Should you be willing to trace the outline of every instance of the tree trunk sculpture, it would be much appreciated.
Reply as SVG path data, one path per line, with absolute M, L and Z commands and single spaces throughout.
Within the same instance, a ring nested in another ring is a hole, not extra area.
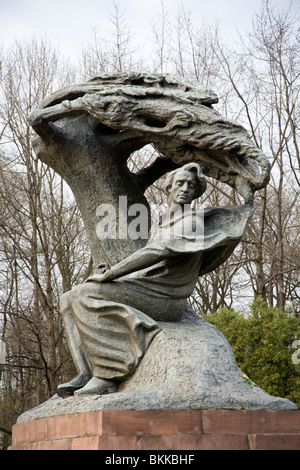
M 99 240 L 96 235 L 97 207 L 105 203 L 113 204 L 118 212 L 118 199 L 120 195 L 127 196 L 128 206 L 135 203 L 148 204 L 143 194 L 146 188 L 166 172 L 185 163 L 193 161 L 199 163 L 204 174 L 229 185 L 246 199 L 252 198 L 255 191 L 265 187 L 269 178 L 269 163 L 261 150 L 256 147 L 243 127 L 221 115 L 211 106 L 219 100 L 214 93 L 204 88 L 197 82 L 170 75 L 131 74 L 103 75 L 83 84 L 64 88 L 43 100 L 30 116 L 30 122 L 39 137 L 35 137 L 34 148 L 39 158 L 53 168 L 67 181 L 73 192 L 82 215 L 95 264 L 104 261 L 114 264 L 143 245 L 145 240 Z M 126 163 L 131 153 L 150 143 L 163 155 L 150 167 L 137 174 L 132 174 L 128 169 Z M 122 214 L 117 214 L 117 221 L 122 220 Z

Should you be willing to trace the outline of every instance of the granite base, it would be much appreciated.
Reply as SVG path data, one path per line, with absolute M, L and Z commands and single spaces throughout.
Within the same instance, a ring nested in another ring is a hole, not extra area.
M 166 450 L 300 450 L 300 410 L 151 410 L 139 411 L 96 411 L 55 416 L 18 423 L 13 427 L 12 444 L 9 450 Z

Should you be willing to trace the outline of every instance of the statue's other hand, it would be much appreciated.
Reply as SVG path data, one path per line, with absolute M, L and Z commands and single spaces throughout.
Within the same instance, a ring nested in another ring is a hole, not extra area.
M 87 278 L 85 282 L 91 282 L 91 281 L 103 283 L 101 282 L 107 282 L 111 280 L 115 277 L 113 273 L 109 268 L 106 272 L 102 273 L 97 273 L 97 272 L 91 276 Z
M 108 263 L 104 262 L 100 263 L 97 267 L 95 271 L 95 273 L 100 274 L 106 273 L 109 269 L 110 271 L 110 265 Z

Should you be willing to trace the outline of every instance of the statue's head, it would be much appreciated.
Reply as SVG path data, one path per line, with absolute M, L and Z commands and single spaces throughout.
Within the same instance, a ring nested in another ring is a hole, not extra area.
M 207 184 L 201 169 L 197 163 L 189 163 L 167 174 L 164 185 L 164 189 L 168 197 L 169 201 L 179 204 L 190 204 L 195 199 L 199 198 L 206 190 Z

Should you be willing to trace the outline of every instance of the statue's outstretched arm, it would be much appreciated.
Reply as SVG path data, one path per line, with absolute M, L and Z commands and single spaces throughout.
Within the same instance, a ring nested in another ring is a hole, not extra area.
M 158 263 L 168 257 L 173 256 L 177 253 L 172 252 L 158 243 L 154 242 L 135 252 L 120 262 L 113 266 L 104 273 L 97 274 L 99 273 L 94 274 L 87 279 L 86 282 L 93 281 L 102 282 L 106 282 L 123 276 L 139 270 L 144 269 L 157 263 Z

